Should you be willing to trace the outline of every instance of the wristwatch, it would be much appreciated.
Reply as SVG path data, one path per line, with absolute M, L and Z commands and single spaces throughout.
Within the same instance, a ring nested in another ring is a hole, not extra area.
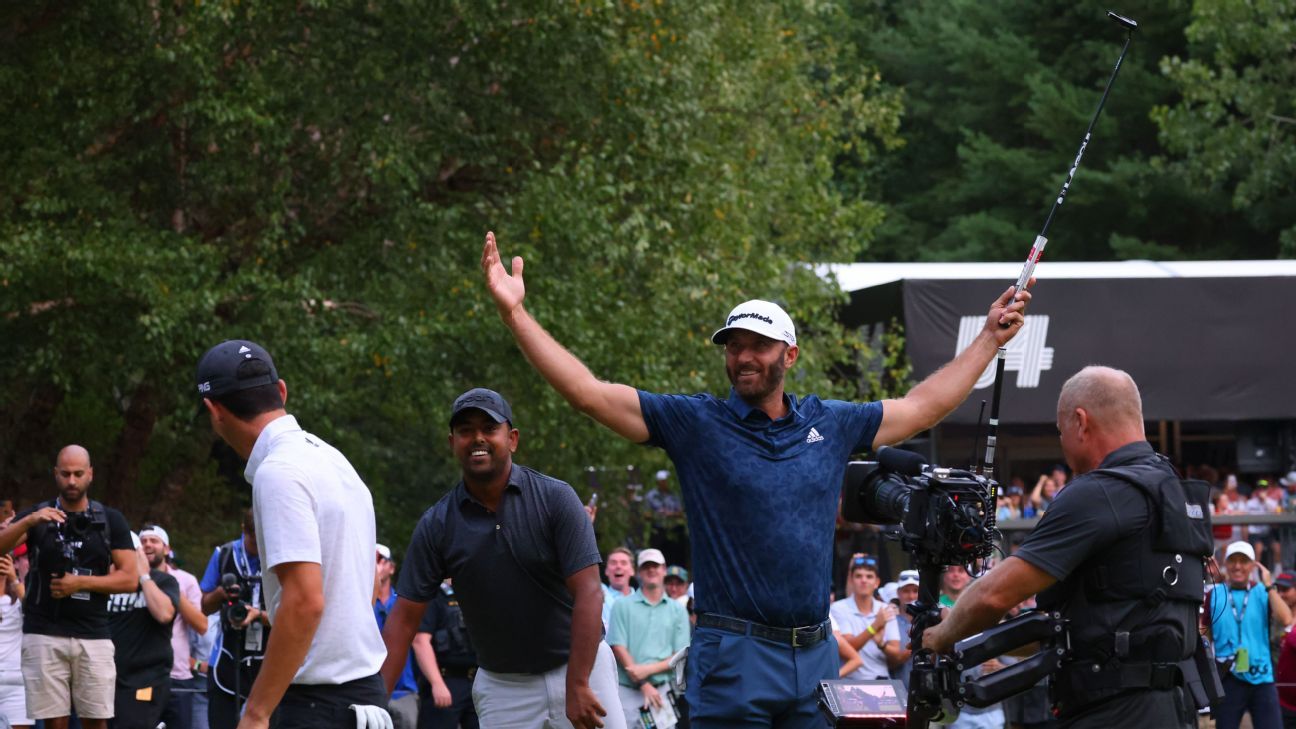
M 148 574 L 144 574 L 139 577 L 139 582 L 141 587 L 147 582 L 152 581 L 152 576 Z

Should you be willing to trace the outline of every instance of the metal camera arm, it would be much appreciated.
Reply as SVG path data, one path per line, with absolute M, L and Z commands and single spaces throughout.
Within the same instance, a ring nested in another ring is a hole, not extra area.
M 1058 613 L 1031 612 L 1017 617 L 957 643 L 950 655 L 939 655 L 926 648 L 915 651 L 907 715 L 912 726 L 923 729 L 931 722 L 946 724 L 957 718 L 963 706 L 986 707 L 1028 690 L 1058 670 L 1071 652 L 1066 620 Z M 926 590 L 920 586 L 920 599 L 908 608 L 914 619 L 912 635 L 915 646 L 920 644 L 922 632 L 940 622 L 940 608 L 933 595 L 922 595 Z M 1039 651 L 1030 657 L 994 673 L 965 681 L 961 679 L 963 672 L 1016 649 L 1034 643 L 1040 644 Z M 935 584 L 940 572 L 940 566 L 920 569 L 920 585 Z M 928 583 L 929 570 L 934 580 Z
M 978 708 L 989 706 L 1029 689 L 1060 668 L 1071 652 L 1067 620 L 1063 619 L 1060 613 L 1031 612 L 1021 615 L 955 644 L 952 655 L 953 669 L 959 673 L 1031 643 L 1040 643 L 1038 652 L 1026 659 L 993 673 L 958 684 L 958 694 L 962 702 Z

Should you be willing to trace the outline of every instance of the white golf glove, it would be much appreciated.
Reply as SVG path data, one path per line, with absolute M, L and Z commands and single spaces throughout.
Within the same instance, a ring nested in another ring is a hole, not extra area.
M 381 707 L 372 705 L 357 705 L 353 704 L 348 707 L 356 713 L 357 729 L 393 729 L 393 723 L 388 711 Z

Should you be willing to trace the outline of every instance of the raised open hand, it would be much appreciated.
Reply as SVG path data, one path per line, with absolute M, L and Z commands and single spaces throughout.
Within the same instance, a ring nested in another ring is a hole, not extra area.
M 521 305 L 525 296 L 525 286 L 523 280 L 523 258 L 514 256 L 511 263 L 511 274 L 504 269 L 493 232 L 487 232 L 481 260 L 481 265 L 488 289 L 494 299 L 501 316 L 507 318 Z

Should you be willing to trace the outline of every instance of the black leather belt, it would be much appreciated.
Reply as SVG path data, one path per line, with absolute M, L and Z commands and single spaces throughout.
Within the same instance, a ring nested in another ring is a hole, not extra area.
M 768 626 L 758 623 L 725 616 L 706 613 L 698 615 L 697 623 L 699 627 L 710 627 L 744 635 L 749 635 L 796 648 L 810 647 L 823 641 L 832 633 L 828 621 L 815 625 L 790 628 Z
M 461 668 L 445 666 L 440 666 L 440 672 L 443 677 L 450 678 L 463 678 L 471 680 L 474 679 L 478 669 L 474 667 Z

